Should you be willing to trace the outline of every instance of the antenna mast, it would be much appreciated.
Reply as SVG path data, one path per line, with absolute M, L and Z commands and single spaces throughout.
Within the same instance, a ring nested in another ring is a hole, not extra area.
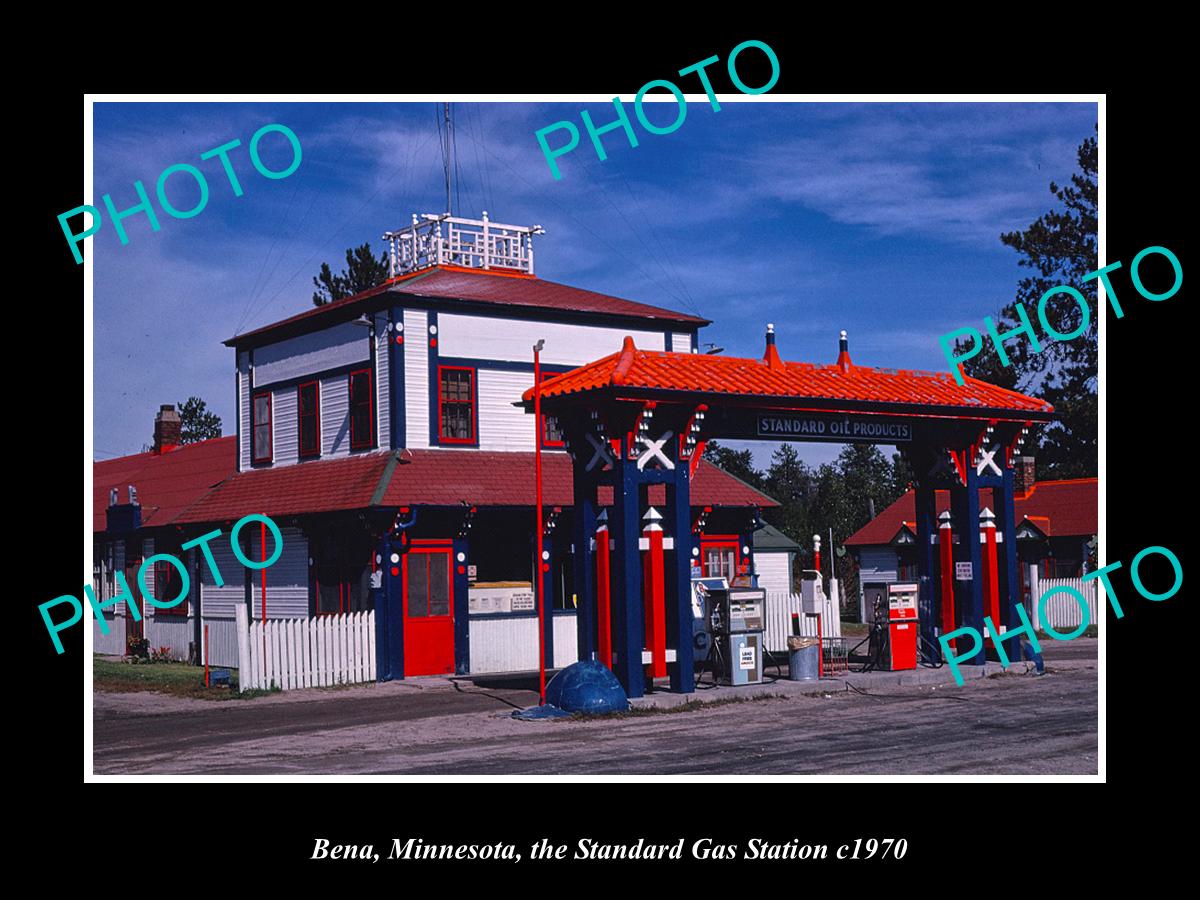
M 451 131 L 452 126 L 450 112 L 450 106 L 448 102 L 443 104 L 444 109 L 443 156 L 446 194 L 446 210 L 448 214 L 453 214 L 451 192 L 452 148 Z

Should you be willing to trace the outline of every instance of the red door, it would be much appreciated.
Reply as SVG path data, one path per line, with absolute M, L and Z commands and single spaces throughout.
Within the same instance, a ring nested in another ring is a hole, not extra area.
M 454 630 L 450 547 L 413 547 L 403 557 L 404 608 L 404 666 L 405 676 L 454 673 Z
M 139 544 L 127 544 L 125 567 L 125 579 L 140 615 L 144 616 L 146 607 L 137 578 L 143 561 L 141 555 Z M 140 640 L 144 635 L 143 621 L 134 619 L 131 611 L 124 603 L 117 607 L 125 617 L 126 640 Z

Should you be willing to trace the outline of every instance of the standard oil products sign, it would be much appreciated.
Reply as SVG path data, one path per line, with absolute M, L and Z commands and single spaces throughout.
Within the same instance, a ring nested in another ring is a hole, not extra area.
M 835 416 L 815 414 L 770 414 L 757 415 L 757 433 L 758 437 L 781 438 L 795 436 L 810 440 L 893 442 L 910 441 L 912 437 L 911 423 L 874 416 Z

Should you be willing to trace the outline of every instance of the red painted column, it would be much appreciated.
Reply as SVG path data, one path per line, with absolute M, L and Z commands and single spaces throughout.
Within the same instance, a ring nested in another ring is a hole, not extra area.
M 951 515 L 949 511 L 943 511 L 939 517 L 939 554 L 941 574 L 942 634 L 948 634 L 956 629 L 955 618 L 953 541 L 952 537 Z M 951 638 L 950 646 L 955 648 L 955 639 Z
M 814 556 L 813 569 L 819 573 L 821 572 L 820 536 L 813 534 L 813 552 Z
M 602 510 L 597 518 L 598 526 L 595 534 L 596 594 L 598 645 L 599 660 L 607 667 L 612 668 L 611 568 L 609 534 L 607 522 L 607 510 Z
M 645 643 L 651 654 L 651 676 L 657 678 L 667 676 L 666 656 L 665 593 L 663 531 L 660 524 L 661 516 L 652 506 L 644 517 L 649 521 L 643 532 L 644 551 L 643 563 L 644 571 L 644 589 Z
M 996 532 L 994 515 L 990 509 L 985 507 L 980 514 L 981 539 L 984 543 L 983 566 L 984 610 L 998 629 L 1003 622 L 1000 612 Z M 999 638 L 999 634 L 990 635 L 994 641 Z

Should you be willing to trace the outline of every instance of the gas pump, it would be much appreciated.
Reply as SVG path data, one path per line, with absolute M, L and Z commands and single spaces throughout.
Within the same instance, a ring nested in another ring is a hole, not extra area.
M 732 685 L 761 683 L 763 679 L 766 619 L 766 593 L 763 589 L 732 586 L 723 578 L 706 578 L 693 580 L 693 645 L 696 650 L 696 660 L 712 670 L 715 678 Z
M 887 585 L 887 606 L 883 610 L 887 639 L 879 668 L 895 671 L 916 669 L 917 665 L 918 603 L 919 585 L 905 583 Z

